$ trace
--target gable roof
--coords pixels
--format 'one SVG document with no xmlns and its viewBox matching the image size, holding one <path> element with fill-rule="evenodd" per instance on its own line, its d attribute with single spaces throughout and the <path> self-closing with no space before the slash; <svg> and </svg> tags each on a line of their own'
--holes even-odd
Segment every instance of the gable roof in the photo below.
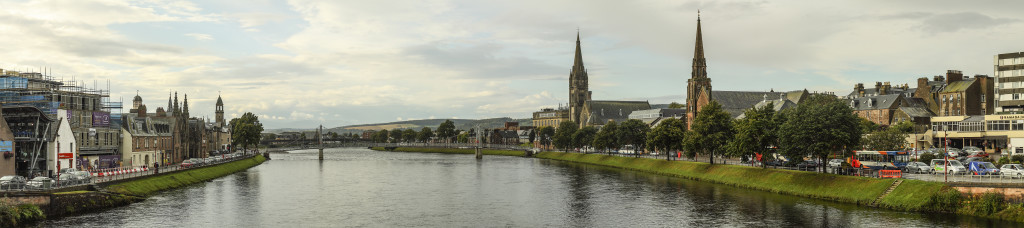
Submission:
<svg viewBox="0 0 1024 228">
<path fill-rule="evenodd" d="M 899 110 L 900 111 L 906 114 L 911 117 L 930 117 L 934 116 L 927 108 L 921 107 L 900 107 Z"/>
<path fill-rule="evenodd" d="M 651 109 L 651 105 L 646 101 L 609 101 L 592 100 L 584 102 L 584 107 L 589 109 L 589 118 L 585 120 L 586 123 L 598 125 L 602 125 L 610 120 L 620 123 L 628 119 L 628 115 L 634 111 L 641 110 Z"/>
<path fill-rule="evenodd" d="M 744 91 L 712 91 L 712 99 L 720 104 L 724 110 L 730 113 L 731 117 L 734 118 L 742 114 L 747 109 L 752 108 L 756 104 L 767 99 L 779 98 L 780 96 L 784 97 L 786 94 L 782 92 L 766 92 Z"/>
<path fill-rule="evenodd" d="M 974 79 L 964 79 L 966 80 L 958 81 L 949 84 L 943 89 L 942 89 L 941 93 L 954 92 L 962 92 L 967 90 L 972 85 L 973 85 L 976 80 Z"/>
<path fill-rule="evenodd" d="M 903 96 L 902 94 L 890 94 L 886 95 L 868 96 L 844 100 L 856 111 L 863 110 L 868 110 L 887 109 L 894 108 L 894 105 L 899 104 L 899 101 L 902 100 Z"/>
</svg>

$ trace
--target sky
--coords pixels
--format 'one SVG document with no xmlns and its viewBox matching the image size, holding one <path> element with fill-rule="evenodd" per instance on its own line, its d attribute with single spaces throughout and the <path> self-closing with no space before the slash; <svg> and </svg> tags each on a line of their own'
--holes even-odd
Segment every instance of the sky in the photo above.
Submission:
<svg viewBox="0 0 1024 228">
<path fill-rule="evenodd" d="M 168 94 L 175 90 L 182 100 L 187 93 L 192 116 L 213 118 L 216 98 L 222 95 L 227 119 L 250 112 L 258 115 L 265 128 L 312 128 L 436 118 L 530 118 L 533 111 L 568 103 L 568 80 L 578 31 L 581 38 L 583 58 L 595 100 L 647 100 L 654 104 L 685 101 L 686 80 L 690 75 L 698 10 L 700 14 L 708 74 L 715 90 L 756 91 L 810 90 L 848 94 L 857 82 L 873 88 L 874 82 L 915 83 L 917 78 L 943 74 L 950 69 L 962 70 L 966 75 L 992 75 L 994 54 L 1024 51 L 1020 41 L 1024 34 L 1024 1 L 871 0 L 845 1 L 694 1 L 665 0 L 619 1 L 601 0 L 559 1 L 541 0 L 495 1 L 487 0 L 415 1 L 213 0 L 195 1 L 173 0 L 68 0 L 0 1 L 0 68 L 18 71 L 48 69 L 53 76 L 93 87 L 110 90 L 112 99 L 129 105 L 137 93 L 150 110 L 167 106 Z"/>
</svg>

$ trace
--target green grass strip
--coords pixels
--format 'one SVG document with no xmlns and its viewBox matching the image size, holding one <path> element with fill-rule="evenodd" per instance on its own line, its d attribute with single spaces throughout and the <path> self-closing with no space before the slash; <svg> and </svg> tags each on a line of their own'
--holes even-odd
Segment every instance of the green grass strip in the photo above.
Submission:
<svg viewBox="0 0 1024 228">
<path fill-rule="evenodd" d="M 213 179 L 228 175 L 243 170 L 253 167 L 260 164 L 266 160 L 261 154 L 255 157 L 207 167 L 198 168 L 165 175 L 161 175 L 117 184 L 109 186 L 106 189 L 111 192 L 137 196 L 147 196 L 159 191 L 176 188 Z"/>
<path fill-rule="evenodd" d="M 398 152 L 412 152 L 435 153 L 463 154 L 475 154 L 475 149 L 457 148 L 448 148 L 404 147 L 399 147 L 392 150 Z M 525 151 L 504 150 L 484 149 L 480 152 L 485 155 L 517 156 L 525 156 Z M 387 151 L 382 147 L 373 147 L 372 150 Z"/>
</svg>

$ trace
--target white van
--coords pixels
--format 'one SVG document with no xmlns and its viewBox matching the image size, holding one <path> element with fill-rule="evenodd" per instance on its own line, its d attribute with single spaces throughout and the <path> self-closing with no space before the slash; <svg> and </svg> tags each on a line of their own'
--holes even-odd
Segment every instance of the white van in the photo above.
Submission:
<svg viewBox="0 0 1024 228">
<path fill-rule="evenodd" d="M 931 164 L 935 174 L 936 173 L 963 174 L 967 174 L 967 171 L 963 164 L 956 160 L 932 159 Z"/>
</svg>

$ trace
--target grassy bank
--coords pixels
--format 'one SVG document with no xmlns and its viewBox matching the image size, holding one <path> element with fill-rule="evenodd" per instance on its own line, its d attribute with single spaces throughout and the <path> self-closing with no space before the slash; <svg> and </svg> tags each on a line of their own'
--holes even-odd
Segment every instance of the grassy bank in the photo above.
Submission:
<svg viewBox="0 0 1024 228">
<path fill-rule="evenodd" d="M 446 148 L 430 148 L 408 147 L 398 147 L 391 151 L 406 152 L 413 152 L 436 153 L 465 154 L 476 154 L 474 149 Z M 491 155 L 514 156 L 525 156 L 525 151 L 503 150 L 483 149 L 481 153 L 485 155 Z M 382 147 L 373 147 L 372 150 L 387 151 Z"/>
<path fill-rule="evenodd" d="M 213 179 L 224 176 L 259 165 L 266 160 L 261 154 L 254 157 L 213 166 L 193 169 L 171 174 L 152 177 L 116 184 L 106 187 L 107 191 L 128 195 L 141 196 L 147 196 L 159 191 L 180 187 Z"/>
<path fill-rule="evenodd" d="M 729 165 L 712 165 L 707 163 L 683 161 L 669 161 L 658 159 L 623 157 L 594 154 L 563 153 L 557 152 L 542 152 L 535 157 L 542 158 L 621 168 L 630 170 L 653 173 L 690 179 L 723 184 L 777 193 L 865 205 L 870 203 L 888 188 L 895 181 L 891 179 L 876 179 L 776 169 L 763 169 L 756 167 Z"/>
<path fill-rule="evenodd" d="M 763 169 L 756 167 L 729 165 L 711 165 L 706 163 L 683 161 L 667 161 L 659 159 L 625 157 L 590 154 L 543 152 L 535 157 L 619 168 L 630 170 L 653 173 L 777 193 L 863 205 L 868 205 L 892 185 L 895 179 L 881 179 L 776 169 Z M 1024 222 L 1024 204 L 1007 203 L 1003 194 L 989 193 L 978 195 L 966 195 L 942 183 L 913 180 L 904 180 L 898 187 L 877 203 L 879 207 L 902 211 L 921 212 L 943 212 L 1020 222 Z"/>
</svg>

